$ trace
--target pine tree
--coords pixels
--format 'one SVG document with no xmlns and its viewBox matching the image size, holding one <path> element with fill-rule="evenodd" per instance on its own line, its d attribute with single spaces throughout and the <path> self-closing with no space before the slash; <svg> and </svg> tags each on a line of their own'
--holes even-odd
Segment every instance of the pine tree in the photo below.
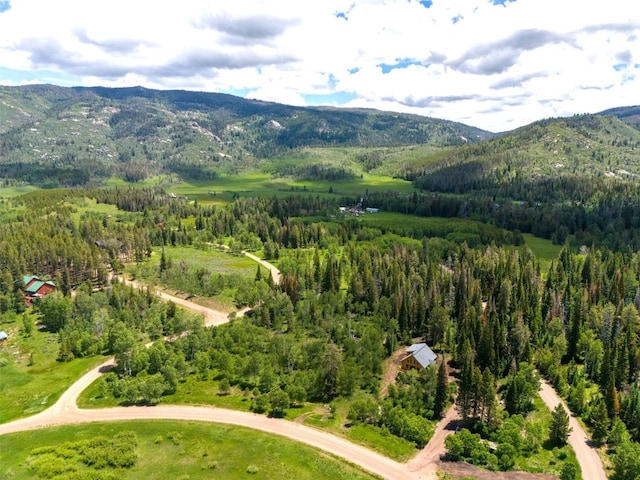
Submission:
<svg viewBox="0 0 640 480">
<path fill-rule="evenodd" d="M 438 372 L 438 377 L 433 409 L 434 413 L 434 418 L 437 419 L 441 418 L 447 401 L 448 393 L 448 373 L 444 355 L 441 360 Z"/>
<path fill-rule="evenodd" d="M 611 374 L 605 393 L 605 402 L 607 410 L 608 417 L 611 419 L 617 417 L 620 411 L 620 404 L 617 389 L 615 385 L 615 376 Z"/>
<path fill-rule="evenodd" d="M 456 400 L 456 407 L 463 420 L 467 420 L 471 414 L 473 406 L 472 405 L 475 387 L 473 380 L 474 366 L 473 353 L 469 342 L 467 339 L 462 347 L 460 358 L 462 365 L 460 369 L 460 377 L 458 393 Z"/>
<path fill-rule="evenodd" d="M 553 412 L 550 427 L 550 440 L 554 443 L 560 445 L 566 444 L 568 437 L 572 430 L 569 424 L 569 416 L 561 403 L 558 403 Z"/>
<path fill-rule="evenodd" d="M 496 394 L 495 379 L 491 371 L 488 368 L 483 371 L 481 390 L 482 414 L 481 419 L 487 426 L 491 430 L 498 424 L 498 404 Z"/>
<path fill-rule="evenodd" d="M 164 248 L 163 248 L 161 252 L 161 255 L 159 267 L 160 274 L 162 274 L 167 268 L 167 261 Z"/>
<path fill-rule="evenodd" d="M 598 443 L 601 443 L 608 436 L 609 423 L 609 419 L 604 401 L 600 400 L 593 408 L 591 412 L 590 418 L 593 428 L 592 432 L 593 440 Z"/>
</svg>

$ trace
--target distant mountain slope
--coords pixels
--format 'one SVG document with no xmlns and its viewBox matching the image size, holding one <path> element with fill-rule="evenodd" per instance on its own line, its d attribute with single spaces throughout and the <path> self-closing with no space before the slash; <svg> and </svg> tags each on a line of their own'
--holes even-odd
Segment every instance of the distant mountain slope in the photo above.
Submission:
<svg viewBox="0 0 640 480">
<path fill-rule="evenodd" d="M 635 128 L 640 130 L 640 106 L 630 106 L 626 107 L 619 107 L 606 110 L 600 113 L 600 115 L 611 115 L 616 117 Z"/>
<path fill-rule="evenodd" d="M 573 176 L 581 178 L 612 178 L 636 180 L 640 177 L 640 131 L 612 115 L 598 115 L 587 114 L 564 118 L 545 119 L 479 143 L 462 146 L 425 160 L 422 165 L 414 165 L 406 173 L 407 177 L 416 180 L 416 184 L 427 190 L 460 193 L 490 189 L 498 193 L 515 182 L 522 185 L 547 178 L 556 179 L 560 177 Z"/>
<path fill-rule="evenodd" d="M 94 179 L 117 175 L 129 180 L 137 180 L 162 171 L 176 173 L 183 177 L 211 178 L 221 173 L 231 173 L 254 167 L 258 162 L 297 148 L 335 146 L 358 147 L 380 147 L 419 144 L 447 147 L 491 138 L 492 133 L 454 122 L 412 115 L 366 110 L 327 108 L 304 108 L 246 99 L 224 94 L 181 91 L 163 91 L 140 88 L 68 88 L 44 85 L 0 88 L 0 177 L 11 178 L 38 184 L 82 184 Z"/>
<path fill-rule="evenodd" d="M 568 243 L 575 247 L 601 245 L 620 251 L 640 249 L 640 132 L 614 115 L 588 115 L 543 120 L 482 142 L 444 150 L 407 165 L 404 174 L 423 194 L 411 196 L 368 196 L 367 205 L 389 210 L 428 216 L 459 217 L 483 221 L 514 232 L 529 233 L 552 240 L 558 244 Z"/>
</svg>

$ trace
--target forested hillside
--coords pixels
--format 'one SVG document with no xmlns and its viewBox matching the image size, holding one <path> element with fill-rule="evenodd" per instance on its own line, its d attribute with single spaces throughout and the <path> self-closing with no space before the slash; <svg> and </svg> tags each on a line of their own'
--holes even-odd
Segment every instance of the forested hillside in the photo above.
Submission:
<svg viewBox="0 0 640 480">
<path fill-rule="evenodd" d="M 240 199 L 224 207 L 202 206 L 165 195 L 158 189 L 116 189 L 84 191 L 35 192 L 12 200 L 0 230 L 1 313 L 5 319 L 24 310 L 21 276 L 34 273 L 57 279 L 62 293 L 48 296 L 37 306 L 43 325 L 60 335 L 59 360 L 101 353 L 115 353 L 119 367 L 101 385 L 101 394 L 125 403 L 156 403 L 188 386 L 215 384 L 223 395 L 238 394 L 250 399 L 252 410 L 278 416 L 304 402 L 350 402 L 348 417 L 355 424 L 378 428 L 422 446 L 428 441 L 433 423 L 451 400 L 435 365 L 418 374 L 402 374 L 384 397 L 379 390 L 384 359 L 418 336 L 443 355 L 450 355 L 461 372 L 456 404 L 467 425 L 498 444 L 501 456 L 486 452 L 468 459 L 492 469 L 511 469 L 516 459 L 538 454 L 547 447 L 544 423 L 523 424 L 523 419 L 533 410 L 538 381 L 534 365 L 565 395 L 573 411 L 584 418 L 597 442 L 607 443 L 621 472 L 640 436 L 640 389 L 637 382 L 640 371 L 640 257 L 637 252 L 565 248 L 545 271 L 531 252 L 487 246 L 474 249 L 438 238 L 410 238 L 372 228 L 350 218 L 334 219 L 335 203 L 315 197 Z M 236 306 L 253 306 L 252 314 L 227 326 L 204 330 L 152 296 L 119 285 L 91 294 L 92 288 L 107 285 L 109 270 L 121 271 L 123 262 L 131 262 L 137 275 L 161 283 L 170 281 L 182 291 L 212 295 L 225 289 L 234 291 Z M 278 262 L 284 278 L 278 287 L 259 269 L 254 279 L 232 280 L 211 272 L 205 264 L 197 269 L 172 260 L 172 246 L 201 247 L 230 238 L 235 249 L 249 247 Z M 86 212 L 78 216 L 87 199 L 119 206 L 117 215 Z M 158 342 L 148 351 L 136 339 L 154 339 L 189 328 L 191 334 L 169 343 Z M 155 267 L 145 266 L 153 249 L 162 248 L 162 257 Z M 77 286 L 78 293 L 72 298 L 69 290 Z"/>
<path fill-rule="evenodd" d="M 567 241 L 574 245 L 607 245 L 613 249 L 640 248 L 640 131 L 612 115 L 580 115 L 570 118 L 544 120 L 483 142 L 452 149 L 406 167 L 404 177 L 413 181 L 415 186 L 428 193 L 416 198 L 379 199 L 374 201 L 388 209 L 426 215 L 470 218 L 489 222 L 499 227 L 533 234 L 563 244 Z M 620 108 L 620 113 L 632 111 Z"/>
<path fill-rule="evenodd" d="M 442 147 L 462 144 L 488 138 L 491 133 L 453 122 L 416 116 L 375 111 L 326 108 L 304 108 L 244 99 L 224 94 L 177 91 L 158 91 L 141 88 L 66 88 L 42 85 L 20 87 L 0 87 L 0 177 L 43 186 L 68 186 L 95 183 L 108 177 L 120 177 L 128 181 L 139 181 L 162 172 L 175 174 L 182 178 L 211 179 L 225 173 L 235 173 L 258 167 L 261 161 L 294 149 L 311 146 L 374 147 L 422 144 Z"/>
</svg>

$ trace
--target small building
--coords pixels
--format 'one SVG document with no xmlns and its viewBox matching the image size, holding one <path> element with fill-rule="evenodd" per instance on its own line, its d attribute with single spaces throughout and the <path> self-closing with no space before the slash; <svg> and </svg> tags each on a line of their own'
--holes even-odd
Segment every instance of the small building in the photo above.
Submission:
<svg viewBox="0 0 640 480">
<path fill-rule="evenodd" d="M 4 331 L 0 331 L 0 342 L 4 342 L 4 341 L 8 340 L 8 334 Z"/>
<path fill-rule="evenodd" d="M 28 306 L 31 306 L 34 298 L 43 298 L 56 290 L 56 285 L 50 281 L 42 281 L 38 276 L 23 276 L 23 282 L 25 287 L 26 297 L 26 302 Z"/>
<path fill-rule="evenodd" d="M 407 347 L 406 352 L 407 354 L 401 359 L 401 367 L 402 371 L 407 371 L 412 369 L 421 370 L 436 362 L 437 356 L 426 343 L 418 343 Z"/>
<path fill-rule="evenodd" d="M 34 281 L 26 290 L 27 295 L 34 297 L 43 297 L 56 290 L 56 287 L 54 283 L 50 281 Z"/>
</svg>

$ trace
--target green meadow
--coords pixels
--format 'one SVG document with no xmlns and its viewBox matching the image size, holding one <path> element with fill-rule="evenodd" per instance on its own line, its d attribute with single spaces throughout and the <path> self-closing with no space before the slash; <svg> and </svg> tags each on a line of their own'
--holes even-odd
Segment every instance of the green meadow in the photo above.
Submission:
<svg viewBox="0 0 640 480">
<path fill-rule="evenodd" d="M 205 268 L 211 271 L 211 273 L 225 275 L 234 274 L 249 278 L 253 278 L 256 273 L 257 266 L 256 262 L 242 255 L 234 254 L 225 249 L 205 245 L 198 248 L 194 246 L 178 246 L 174 247 L 168 246 L 164 247 L 165 257 L 176 265 L 182 263 L 191 267 L 198 268 Z M 160 262 L 162 249 L 154 248 L 154 253 L 149 261 L 152 266 L 158 266 Z"/>
<path fill-rule="evenodd" d="M 106 357 L 99 356 L 88 358 L 75 359 L 69 362 L 58 362 L 56 358 L 58 354 L 58 335 L 39 330 L 34 326 L 31 335 L 22 334 L 22 316 L 5 315 L 0 318 L 0 329 L 8 333 L 9 339 L 0 345 L 0 424 L 14 419 L 31 415 L 44 410 L 53 404 L 68 387 L 84 373 L 102 362 Z M 34 323 L 36 316 L 27 314 L 27 321 Z"/>
<path fill-rule="evenodd" d="M 335 457 L 281 437 L 240 427 L 198 422 L 164 421 L 129 421 L 106 424 L 101 423 L 59 427 L 3 436 L 0 452 L 0 478 L 25 479 L 52 478 L 57 472 L 57 478 L 68 478 L 72 475 L 83 475 L 82 478 L 155 479 L 204 479 L 214 478 L 231 479 L 244 478 L 277 479 L 288 478 L 317 480 L 352 479 L 372 479 L 376 477 Z M 115 468 L 107 464 L 103 469 L 87 460 L 88 453 L 84 445 L 101 440 L 107 445 L 110 439 L 116 439 L 124 432 L 133 438 L 133 450 L 128 457 L 134 460 L 133 465 L 126 468 Z M 108 445 L 102 452 L 90 452 L 109 459 Z"/>
<path fill-rule="evenodd" d="M 182 182 L 171 186 L 170 191 L 177 194 L 202 203 L 225 203 L 231 201 L 234 195 L 250 197 L 271 196 L 285 196 L 295 193 L 342 196 L 347 195 L 362 195 L 366 192 L 382 192 L 393 191 L 405 193 L 411 193 L 415 190 L 411 182 L 382 175 L 363 174 L 359 177 L 352 179 L 332 181 L 317 180 L 313 181 L 296 180 L 285 177 L 273 177 L 270 173 L 245 173 L 237 176 L 223 175 L 214 180 L 198 181 L 194 180 Z"/>
<path fill-rule="evenodd" d="M 538 260 L 549 262 L 557 258 L 563 246 L 554 244 L 550 240 L 536 237 L 531 234 L 522 234 L 525 240 L 525 244 L 533 253 Z"/>
</svg>

